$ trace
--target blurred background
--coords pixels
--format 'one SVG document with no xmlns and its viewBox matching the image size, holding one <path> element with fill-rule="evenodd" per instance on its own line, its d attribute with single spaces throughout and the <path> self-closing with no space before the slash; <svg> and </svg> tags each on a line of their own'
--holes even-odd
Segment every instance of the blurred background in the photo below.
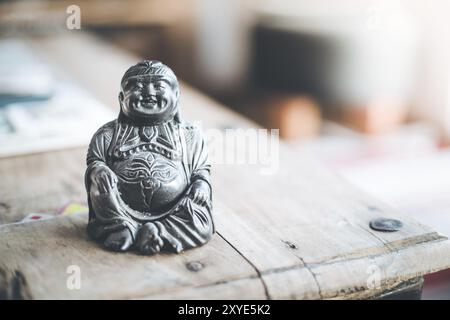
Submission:
<svg viewBox="0 0 450 320">
<path fill-rule="evenodd" d="M 114 0 L 40 1 L 0 1 L 0 35 L 4 41 L 24 36 L 35 37 L 67 31 L 67 9 L 74 4 L 81 9 L 81 32 L 90 32 L 143 58 L 160 60 L 172 67 L 179 78 L 267 128 L 279 128 L 281 136 L 293 150 L 309 149 L 328 167 L 368 193 L 431 226 L 443 234 L 450 236 L 450 65 L 450 2 L 445 0 L 376 0 L 290 0 Z M 8 117 L 1 117 L 8 106 L 19 101 L 48 99 L 51 82 L 41 68 L 33 74 L 37 77 L 32 92 L 24 92 L 23 78 L 18 78 L 11 84 L 11 69 L 17 70 L 17 64 L 11 63 L 11 56 L 18 57 L 9 42 L 9 49 L 1 49 L 0 56 L 0 135 L 8 132 Z M 450 272 L 442 272 L 427 277 L 423 297 L 450 299 Z"/>
</svg>

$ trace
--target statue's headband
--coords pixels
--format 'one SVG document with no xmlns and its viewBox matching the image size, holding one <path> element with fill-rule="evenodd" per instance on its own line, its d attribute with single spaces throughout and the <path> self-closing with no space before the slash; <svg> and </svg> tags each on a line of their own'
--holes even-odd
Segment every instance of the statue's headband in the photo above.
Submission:
<svg viewBox="0 0 450 320">
<path fill-rule="evenodd" d="M 163 76 L 169 78 L 172 82 L 177 83 L 177 79 L 173 71 L 167 66 L 160 62 L 155 60 L 151 61 L 146 60 L 135 65 L 131 67 L 127 70 L 122 78 L 121 82 L 122 86 L 126 80 L 130 78 L 148 75 L 158 75 Z"/>
</svg>

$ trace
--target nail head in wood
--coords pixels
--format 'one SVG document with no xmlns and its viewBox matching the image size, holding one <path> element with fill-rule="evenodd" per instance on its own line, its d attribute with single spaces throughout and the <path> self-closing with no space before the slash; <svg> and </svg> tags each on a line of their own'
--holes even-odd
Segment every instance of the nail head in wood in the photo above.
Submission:
<svg viewBox="0 0 450 320">
<path fill-rule="evenodd" d="M 394 232 L 399 230 L 403 227 L 403 223 L 399 220 L 386 218 L 378 218 L 373 220 L 371 220 L 369 225 L 373 230 L 385 232 Z"/>
</svg>

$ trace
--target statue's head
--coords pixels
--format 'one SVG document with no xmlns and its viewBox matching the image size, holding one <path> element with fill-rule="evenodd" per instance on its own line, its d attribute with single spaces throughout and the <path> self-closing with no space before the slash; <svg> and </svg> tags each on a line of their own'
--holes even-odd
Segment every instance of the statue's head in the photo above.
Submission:
<svg viewBox="0 0 450 320">
<path fill-rule="evenodd" d="M 131 119 L 151 125 L 157 125 L 168 121 L 175 117 L 178 111 L 179 86 L 176 76 L 170 68 L 158 61 L 143 61 L 129 68 L 125 73 L 121 81 L 121 90 L 119 97 L 122 112 Z"/>
</svg>

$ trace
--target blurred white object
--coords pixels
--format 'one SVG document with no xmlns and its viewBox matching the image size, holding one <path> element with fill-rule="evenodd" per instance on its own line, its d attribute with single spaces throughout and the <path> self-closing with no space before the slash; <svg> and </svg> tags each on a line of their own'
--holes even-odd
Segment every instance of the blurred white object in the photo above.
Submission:
<svg viewBox="0 0 450 320">
<path fill-rule="evenodd" d="M 204 87 L 218 93 L 229 92 L 240 90 L 245 79 L 248 68 L 249 61 L 250 39 L 249 26 L 251 18 L 248 12 L 248 7 L 249 3 L 238 0 L 195 0 L 194 45 L 195 49 L 195 64 Z"/>
<path fill-rule="evenodd" d="M 449 17 L 450 7 L 450 2 L 447 0 L 436 0 L 432 1 L 418 0 L 414 0 L 405 2 L 416 17 L 423 36 L 422 39 L 419 54 L 419 79 L 414 95 L 415 101 L 413 114 L 416 118 L 425 119 L 436 125 L 440 128 L 444 138 L 450 141 L 450 21 Z"/>
<path fill-rule="evenodd" d="M 112 111 L 92 97 L 88 92 L 68 83 L 62 83 L 57 86 L 51 100 L 39 102 L 31 102 L 11 104 L 0 108 L 0 157 L 39 152 L 85 145 L 89 143 L 90 139 L 97 129 L 105 123 L 114 119 L 116 115 Z"/>
<path fill-rule="evenodd" d="M 16 39 L 2 39 L 0 43 L 0 157 L 5 157 L 85 145 L 89 143 L 91 137 L 98 128 L 115 117 L 112 111 L 93 98 L 89 93 L 66 81 L 55 80 L 49 67 L 37 59 L 33 52 L 23 41 Z"/>
<path fill-rule="evenodd" d="M 389 105 L 407 105 L 410 99 L 415 78 L 415 62 L 418 36 L 413 16 L 406 10 L 401 1 L 391 0 L 372 1 L 350 0 L 337 1 L 321 0 L 275 1 L 264 1 L 259 11 L 259 16 L 266 27 L 298 35 L 298 46 L 302 46 L 303 40 L 315 39 L 305 42 L 316 49 L 306 48 L 297 51 L 299 55 L 305 52 L 302 56 L 298 56 L 298 64 L 305 64 L 304 70 L 311 70 L 310 74 L 302 75 L 307 79 L 320 79 L 320 90 L 333 105 L 363 107 L 375 102 L 385 102 Z M 314 55 L 305 54 L 313 51 Z"/>
<path fill-rule="evenodd" d="M 37 60 L 30 50 L 22 41 L 14 39 L 4 39 L 0 41 L 0 96 L 18 96 L 16 97 L 27 96 L 48 97 L 53 93 L 54 83 L 49 67 Z"/>
</svg>

